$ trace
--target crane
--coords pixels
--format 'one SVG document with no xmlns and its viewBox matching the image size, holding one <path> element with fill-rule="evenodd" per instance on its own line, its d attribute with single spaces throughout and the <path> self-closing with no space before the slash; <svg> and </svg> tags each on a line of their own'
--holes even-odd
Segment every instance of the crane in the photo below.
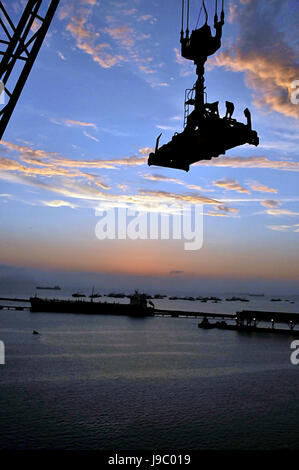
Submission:
<svg viewBox="0 0 299 470">
<path fill-rule="evenodd" d="M 251 114 L 248 108 L 243 111 L 247 121 L 246 124 L 239 122 L 232 117 L 235 108 L 233 103 L 226 101 L 226 115 L 220 118 L 218 107 L 219 101 L 208 104 L 205 90 L 204 67 L 208 57 L 217 52 L 221 47 L 222 29 L 224 25 L 224 0 L 222 0 L 222 7 L 219 20 L 218 15 L 218 2 L 215 0 L 215 9 L 214 22 L 215 36 L 212 35 L 211 28 L 208 24 L 208 14 L 204 0 L 200 12 L 204 9 L 205 17 L 205 23 L 199 28 L 195 28 L 189 36 L 189 0 L 187 0 L 186 29 L 184 33 L 184 0 L 182 0 L 182 25 L 180 38 L 182 58 L 193 61 L 196 68 L 197 80 L 192 89 L 185 90 L 185 99 L 184 130 L 180 133 L 175 133 L 170 142 L 159 148 L 159 141 L 162 134 L 157 137 L 155 151 L 149 154 L 148 165 L 153 165 L 178 169 L 189 171 L 191 164 L 203 160 L 209 160 L 220 155 L 225 154 L 227 150 L 247 143 L 255 146 L 259 145 L 259 139 L 256 131 L 252 130 Z M 190 113 L 190 106 L 194 107 Z"/>
<path fill-rule="evenodd" d="M 5 102 L 3 107 L 0 111 L 0 140 L 3 135 L 30 73 L 50 25 L 57 8 L 59 4 L 60 0 L 28 0 L 20 19 L 17 25 L 15 26 L 6 9 L 3 2 L 0 2 L 0 24 L 2 28 L 2 35 L 0 41 L 3 50 L 0 51 L 2 58 L 0 64 L 0 92 L 5 94 Z M 46 11 L 43 17 L 40 12 L 45 5 Z M 19 67 L 14 67 L 18 63 Z"/>
</svg>

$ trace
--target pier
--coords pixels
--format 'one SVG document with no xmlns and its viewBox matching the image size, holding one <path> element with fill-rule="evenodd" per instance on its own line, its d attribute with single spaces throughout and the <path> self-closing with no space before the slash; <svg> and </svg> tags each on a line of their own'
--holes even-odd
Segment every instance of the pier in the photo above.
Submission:
<svg viewBox="0 0 299 470">
<path fill-rule="evenodd" d="M 20 306 L 4 305 L 0 305 L 0 310 L 11 310 L 26 311 L 30 311 L 30 307 L 26 306 Z"/>
<path fill-rule="evenodd" d="M 224 320 L 227 319 L 235 319 L 237 315 L 233 314 L 218 314 L 210 313 L 198 312 L 175 310 L 167 310 L 157 309 L 155 308 L 154 312 L 154 316 L 165 317 L 186 318 L 202 318 L 206 317 L 213 318 L 220 318 Z"/>
<path fill-rule="evenodd" d="M 207 314 L 202 316 L 203 320 L 198 325 L 199 328 L 207 329 L 211 329 L 215 328 L 218 329 L 242 332 L 261 332 L 283 334 L 287 334 L 295 336 L 299 336 L 299 329 L 295 329 L 296 325 L 299 324 L 299 314 L 295 313 L 272 312 L 266 311 L 261 311 L 243 310 L 232 316 L 226 316 L 234 320 L 236 324 L 227 324 L 224 320 L 214 323 L 210 323 L 209 319 L 217 318 L 215 314 Z M 283 324 L 288 326 L 288 328 L 277 328 L 276 324 Z M 258 326 L 260 322 L 266 323 L 270 326 Z M 221 315 L 217 316 L 221 318 Z"/>
</svg>

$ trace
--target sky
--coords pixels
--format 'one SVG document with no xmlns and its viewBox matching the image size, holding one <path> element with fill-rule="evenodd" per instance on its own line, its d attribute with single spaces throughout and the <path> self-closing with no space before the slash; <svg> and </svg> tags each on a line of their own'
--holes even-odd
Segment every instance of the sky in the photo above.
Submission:
<svg viewBox="0 0 299 470">
<path fill-rule="evenodd" d="M 23 92 L 0 144 L 0 211 L 1 215 L 0 272 L 0 290 L 22 283 L 31 286 L 44 282 L 77 288 L 95 287 L 118 290 L 138 288 L 158 291 L 199 293 L 229 291 L 299 293 L 299 227 L 298 154 L 299 104 L 292 103 L 292 83 L 299 78 L 299 6 L 297 0 L 225 0 L 225 19 L 221 50 L 207 61 L 205 82 L 209 102 L 219 101 L 220 114 L 225 115 L 225 100 L 235 103 L 235 118 L 245 123 L 243 111 L 247 106 L 251 111 L 253 127 L 260 136 L 259 147 L 247 145 L 229 151 L 223 156 L 192 165 L 189 172 L 146 165 L 147 158 L 161 132 L 160 145 L 168 142 L 174 133 L 183 131 L 184 92 L 196 82 L 195 65 L 180 56 L 181 0 L 175 0 L 61 0 L 57 11 Z M 128 207 L 132 210 L 169 214 L 183 206 L 203 208 L 203 245 L 199 250 L 184 250 L 184 240 L 168 239 L 99 239 L 96 234 L 97 224 L 107 210 L 116 214 L 119 208 Z M 190 30 L 203 23 L 199 1 L 190 0 Z M 16 24 L 26 1 L 3 1 Z M 214 12 L 214 0 L 206 1 L 212 26 Z M 37 21 L 32 28 L 32 34 L 40 27 Z"/>
</svg>

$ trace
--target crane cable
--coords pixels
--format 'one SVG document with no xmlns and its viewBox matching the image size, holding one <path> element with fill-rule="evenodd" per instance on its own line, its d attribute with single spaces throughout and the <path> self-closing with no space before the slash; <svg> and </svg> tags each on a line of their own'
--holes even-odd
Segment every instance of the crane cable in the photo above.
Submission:
<svg viewBox="0 0 299 470">
<path fill-rule="evenodd" d="M 181 37 L 183 37 L 183 33 L 184 33 L 183 29 L 184 25 L 184 0 L 182 0 L 182 16 L 181 31 Z"/>
<path fill-rule="evenodd" d="M 208 21 L 208 15 L 207 10 L 205 4 L 205 0 L 203 0 L 203 3 L 202 3 L 205 13 L 206 20 L 205 23 L 206 25 Z"/>
<path fill-rule="evenodd" d="M 186 35 L 188 38 L 189 34 L 189 0 L 187 0 L 187 22 Z"/>
<path fill-rule="evenodd" d="M 182 15 L 181 32 L 181 37 L 183 37 L 184 31 L 184 0 L 182 0 Z M 187 0 L 187 22 L 186 33 L 186 37 L 190 36 L 189 35 L 189 0 Z"/>
<path fill-rule="evenodd" d="M 197 21 L 195 29 L 197 29 L 198 24 L 199 22 L 203 7 L 203 4 L 200 9 L 200 10 Z"/>
<path fill-rule="evenodd" d="M 203 0 L 202 3 L 198 17 L 195 29 L 197 29 L 197 28 L 200 18 L 203 8 L 205 12 L 206 21 L 205 24 L 207 24 L 208 18 L 208 14 L 205 3 L 205 0 Z M 189 32 L 189 0 L 187 0 L 187 23 L 186 34 L 188 38 Z M 218 0 L 215 0 L 215 13 L 214 22 L 215 24 L 218 20 Z M 182 21 L 181 34 L 183 34 L 184 18 L 184 0 L 182 0 Z M 222 0 L 222 9 L 221 13 L 224 13 L 224 0 Z"/>
</svg>

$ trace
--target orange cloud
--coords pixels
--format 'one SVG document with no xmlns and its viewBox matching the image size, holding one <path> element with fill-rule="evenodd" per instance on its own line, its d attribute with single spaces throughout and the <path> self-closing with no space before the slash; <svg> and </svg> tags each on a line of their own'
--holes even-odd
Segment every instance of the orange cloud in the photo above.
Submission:
<svg viewBox="0 0 299 470">
<path fill-rule="evenodd" d="M 134 40 L 132 36 L 133 29 L 127 26 L 122 25 L 124 26 L 106 28 L 105 30 L 113 39 L 121 41 L 122 45 L 127 46 L 133 46 L 135 41 Z"/>
<path fill-rule="evenodd" d="M 232 179 L 224 179 L 222 180 L 213 182 L 214 185 L 229 191 L 235 191 L 239 193 L 245 193 L 250 194 L 250 191 L 246 188 L 240 185 L 236 180 Z"/>
<path fill-rule="evenodd" d="M 239 212 L 239 210 L 235 208 L 230 207 L 221 205 L 217 205 L 219 206 L 215 206 L 215 211 L 211 212 L 211 211 L 206 212 L 203 214 L 209 216 L 226 217 L 235 217 Z"/>
<path fill-rule="evenodd" d="M 270 56 L 266 57 L 257 52 L 249 56 L 245 56 L 235 48 L 233 55 L 229 52 L 223 52 L 214 58 L 214 64 L 218 66 L 223 66 L 228 69 L 237 72 L 245 72 L 247 85 L 255 90 L 254 104 L 259 107 L 264 107 L 288 116 L 299 118 L 299 108 L 291 103 L 290 98 L 293 91 L 291 84 L 299 75 L 299 66 L 287 64 L 283 57 L 275 58 Z"/>
<path fill-rule="evenodd" d="M 216 66 L 223 67 L 236 72 L 244 72 L 247 85 L 254 90 L 254 103 L 258 106 L 295 118 L 299 118 L 299 107 L 292 104 L 290 98 L 292 92 L 291 83 L 299 77 L 299 67 L 294 43 L 290 39 L 290 32 L 287 24 L 282 21 L 277 25 L 276 21 L 278 17 L 283 17 L 289 6 L 289 2 L 285 0 L 278 2 L 268 2 L 264 0 L 255 0 L 247 1 L 243 0 L 237 9 L 232 9 L 233 20 L 239 23 L 239 38 L 236 45 L 211 59 L 210 64 Z M 265 12 L 267 12 L 267 20 L 265 23 Z"/>
<path fill-rule="evenodd" d="M 278 170 L 289 171 L 299 171 L 299 162 L 297 162 L 286 160 L 271 160 L 266 157 L 259 157 L 255 156 L 251 157 L 227 157 L 223 156 L 223 157 L 214 158 L 209 161 L 202 161 L 194 164 L 197 166 L 212 166 L 219 167 L 242 168 L 261 168 Z"/>
<path fill-rule="evenodd" d="M 91 127 L 97 130 L 97 128 L 96 124 L 87 122 L 78 121 L 70 119 L 65 119 L 64 122 L 66 125 L 67 126 L 71 127 L 74 126 L 87 127 Z"/>
<path fill-rule="evenodd" d="M 265 193 L 273 193 L 277 194 L 278 192 L 278 190 L 259 183 L 257 182 L 255 182 L 250 184 L 251 189 L 254 191 Z"/>
<path fill-rule="evenodd" d="M 59 200 L 54 200 L 50 201 L 41 201 L 43 205 L 50 207 L 55 207 L 53 208 L 60 207 L 68 207 L 75 208 L 76 206 L 67 201 Z"/>
<path fill-rule="evenodd" d="M 118 54 L 113 55 L 106 51 L 112 47 L 108 43 L 102 43 L 96 44 L 99 34 L 98 32 L 94 32 L 90 23 L 89 20 L 92 13 L 92 8 L 98 3 L 94 0 L 79 0 L 79 5 L 71 4 L 66 5 L 59 11 L 59 18 L 62 20 L 69 20 L 66 26 L 66 30 L 70 32 L 76 41 L 76 47 L 92 57 L 93 61 L 97 63 L 104 68 L 109 68 L 120 63 L 124 60 L 124 57 Z"/>
<path fill-rule="evenodd" d="M 299 213 L 290 210 L 284 209 L 269 209 L 268 211 L 267 209 L 267 214 L 275 216 L 299 216 Z"/>
</svg>

